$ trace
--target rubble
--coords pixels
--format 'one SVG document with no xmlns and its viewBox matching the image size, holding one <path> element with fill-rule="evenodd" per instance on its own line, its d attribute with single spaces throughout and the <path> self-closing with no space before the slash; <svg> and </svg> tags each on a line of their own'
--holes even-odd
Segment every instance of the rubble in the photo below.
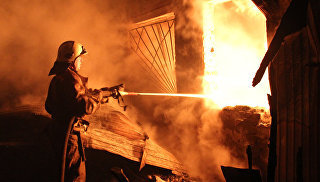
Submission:
<svg viewBox="0 0 320 182">
<path fill-rule="evenodd" d="M 229 148 L 232 155 L 242 161 L 247 161 L 245 152 L 247 145 L 251 145 L 253 153 L 252 157 L 253 159 L 253 168 L 257 168 L 261 170 L 263 176 L 265 176 L 267 171 L 268 149 L 269 135 L 271 119 L 269 111 L 265 109 L 261 108 L 254 108 L 247 106 L 237 106 L 233 107 L 229 106 L 222 109 L 220 113 L 220 118 L 223 124 L 222 131 L 225 135 L 223 139 L 222 143 Z"/>
</svg>

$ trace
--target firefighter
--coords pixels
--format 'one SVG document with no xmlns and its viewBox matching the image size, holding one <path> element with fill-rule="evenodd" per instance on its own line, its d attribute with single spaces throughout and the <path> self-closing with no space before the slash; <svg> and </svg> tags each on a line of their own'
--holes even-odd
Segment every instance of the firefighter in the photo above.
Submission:
<svg viewBox="0 0 320 182">
<path fill-rule="evenodd" d="M 49 76 L 54 75 L 49 86 L 47 98 L 45 104 L 45 108 L 51 116 L 53 120 L 52 132 L 51 137 L 60 162 L 59 177 L 61 181 L 86 181 L 85 157 L 84 148 L 82 144 L 79 126 L 81 126 L 84 116 L 94 113 L 98 109 L 102 99 L 102 92 L 92 92 L 87 87 L 88 78 L 82 76 L 77 72 L 80 70 L 84 55 L 88 53 L 81 44 L 74 41 L 66 41 L 59 46 L 57 58 L 52 68 L 49 73 Z"/>
</svg>

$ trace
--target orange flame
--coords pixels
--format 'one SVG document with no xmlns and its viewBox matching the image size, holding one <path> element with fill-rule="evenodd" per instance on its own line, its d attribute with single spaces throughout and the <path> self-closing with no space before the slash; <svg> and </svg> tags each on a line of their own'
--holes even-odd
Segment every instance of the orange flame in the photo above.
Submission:
<svg viewBox="0 0 320 182">
<path fill-rule="evenodd" d="M 265 77 L 262 84 L 257 88 L 251 88 L 251 81 L 265 53 L 266 34 L 265 19 L 264 15 L 258 10 L 251 0 L 221 0 L 219 1 L 214 0 L 204 2 L 203 7 L 203 39 L 204 55 L 205 71 L 203 79 L 203 90 L 205 95 L 210 95 L 210 99 L 207 99 L 207 105 L 211 107 L 220 108 L 227 106 L 246 105 L 253 107 L 258 106 L 268 108 L 268 103 L 266 94 L 269 92 L 269 85 Z"/>
</svg>

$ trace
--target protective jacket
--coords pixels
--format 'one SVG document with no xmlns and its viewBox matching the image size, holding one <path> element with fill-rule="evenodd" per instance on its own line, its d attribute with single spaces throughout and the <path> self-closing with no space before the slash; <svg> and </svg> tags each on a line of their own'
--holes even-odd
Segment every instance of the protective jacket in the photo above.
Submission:
<svg viewBox="0 0 320 182">
<path fill-rule="evenodd" d="M 74 124 L 84 116 L 95 112 L 99 106 L 99 100 L 88 93 L 87 84 L 88 78 L 82 76 L 69 67 L 68 69 L 63 69 L 56 74 L 51 81 L 48 92 L 48 95 L 45 103 L 45 107 L 48 113 L 50 113 L 54 121 L 51 132 L 51 136 L 55 150 L 56 150 L 59 163 L 61 167 L 59 171 L 61 172 L 60 176 L 62 176 L 61 181 L 85 181 L 85 167 L 84 160 L 85 162 L 84 150 L 81 141 L 80 132 L 75 131 L 73 130 Z"/>
</svg>

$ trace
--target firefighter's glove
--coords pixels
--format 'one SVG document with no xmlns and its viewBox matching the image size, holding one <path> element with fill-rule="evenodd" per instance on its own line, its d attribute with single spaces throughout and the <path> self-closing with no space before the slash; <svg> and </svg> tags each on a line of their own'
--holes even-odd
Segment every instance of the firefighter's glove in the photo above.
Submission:
<svg viewBox="0 0 320 182">
<path fill-rule="evenodd" d="M 111 91 L 111 95 L 114 99 L 118 99 L 119 95 L 119 93 L 117 89 L 115 89 Z"/>
</svg>

